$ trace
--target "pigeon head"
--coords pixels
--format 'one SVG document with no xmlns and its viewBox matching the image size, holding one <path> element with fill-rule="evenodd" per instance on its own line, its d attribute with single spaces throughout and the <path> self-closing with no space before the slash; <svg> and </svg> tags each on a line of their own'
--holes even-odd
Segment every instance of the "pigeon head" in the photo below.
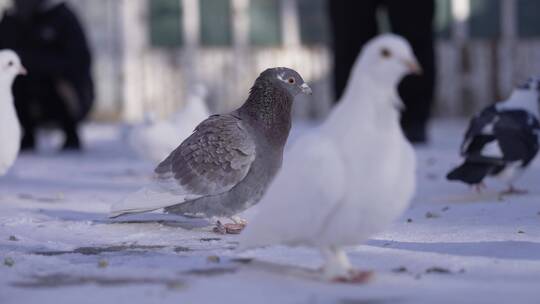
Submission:
<svg viewBox="0 0 540 304">
<path fill-rule="evenodd" d="M 407 74 L 420 74 L 422 71 L 409 43 L 403 38 L 397 35 L 391 34 L 383 34 L 371 40 L 366 44 L 361 53 L 358 60 L 356 69 L 361 68 L 364 74 L 370 75 L 377 83 L 386 84 L 393 87 L 397 85 L 400 80 Z"/>
<path fill-rule="evenodd" d="M 0 50 L 0 84 L 3 85 L 11 86 L 16 76 L 21 75 L 26 75 L 26 70 L 22 65 L 20 60 L 18 56 L 14 51 L 10 50 Z"/>
<path fill-rule="evenodd" d="M 517 86 L 518 89 L 526 90 L 530 90 L 538 92 L 540 92 L 540 75 L 535 75 L 537 76 L 532 76 L 527 79 L 527 81 Z"/>
<path fill-rule="evenodd" d="M 256 82 L 264 81 L 268 81 L 281 88 L 288 92 L 293 97 L 301 93 L 310 95 L 312 92 L 311 88 L 306 84 L 301 76 L 295 70 L 283 67 L 278 67 L 272 68 L 266 70 L 261 73 Z"/>
<path fill-rule="evenodd" d="M 533 75 L 528 78 L 527 81 L 517 86 L 517 89 L 514 94 L 521 94 L 518 92 L 522 92 L 521 95 L 529 96 L 527 98 L 523 98 L 523 100 L 535 100 L 536 104 L 530 107 L 536 109 L 533 113 L 540 116 L 540 75 Z M 528 103 L 531 104 L 531 102 Z"/>
<path fill-rule="evenodd" d="M 277 146 L 284 146 L 290 130 L 291 124 L 291 119 L 292 105 L 295 96 L 300 93 L 311 94 L 311 89 L 297 72 L 288 68 L 279 67 L 268 69 L 262 72 L 256 80 L 250 91 L 249 97 L 246 101 L 237 111 L 240 115 L 249 119 L 259 132 L 263 132 L 267 140 Z"/>
</svg>

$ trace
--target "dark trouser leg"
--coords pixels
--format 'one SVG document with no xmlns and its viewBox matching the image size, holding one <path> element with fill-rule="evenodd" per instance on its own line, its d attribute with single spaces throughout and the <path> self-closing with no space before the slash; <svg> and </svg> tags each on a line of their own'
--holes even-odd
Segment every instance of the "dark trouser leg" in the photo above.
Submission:
<svg viewBox="0 0 540 304">
<path fill-rule="evenodd" d="M 78 125 L 76 120 L 74 116 L 71 112 L 65 101 L 61 98 L 55 93 L 51 93 L 49 97 L 45 101 L 49 109 L 48 116 L 52 118 L 55 123 L 57 123 L 62 130 L 65 136 L 65 141 L 62 150 L 81 150 L 81 145 L 77 129 Z"/>
<path fill-rule="evenodd" d="M 59 109 L 61 109 L 59 112 L 59 123 L 65 135 L 65 140 L 64 144 L 62 148 L 64 150 L 81 150 L 81 144 L 78 133 L 78 125 L 75 119 L 72 114 L 63 102 Z"/>
<path fill-rule="evenodd" d="M 409 1 L 397 0 L 385 0 L 393 32 L 404 37 L 410 42 L 414 52 L 423 68 L 423 75 L 410 75 L 404 78 L 400 84 L 398 89 L 401 97 L 406 105 L 406 109 L 402 117 L 402 126 L 406 135 L 412 142 L 421 143 L 426 141 L 426 127 L 429 117 L 434 95 L 435 77 L 435 62 L 433 28 L 434 7 L 435 5 L 434 0 L 416 0 L 413 5 Z"/>
<path fill-rule="evenodd" d="M 334 62 L 334 91 L 335 101 L 339 100 L 346 86 L 349 77 L 350 71 L 362 47 L 366 42 L 377 34 L 376 9 L 379 1 L 375 0 L 328 0 L 331 27 L 332 27 Z"/>
<path fill-rule="evenodd" d="M 81 148 L 81 144 L 77 128 L 77 124 L 74 120 L 70 120 L 62 123 L 62 128 L 65 134 L 66 138 L 65 142 L 62 149 L 65 150 L 80 150 Z"/>
<path fill-rule="evenodd" d="M 15 82 L 13 86 L 14 99 L 16 111 L 20 122 L 23 129 L 23 135 L 21 143 L 21 150 L 31 150 L 35 149 L 35 134 L 37 125 L 36 118 L 32 116 L 32 99 L 27 93 L 29 92 L 27 82 L 24 78 L 18 78 Z"/>
</svg>

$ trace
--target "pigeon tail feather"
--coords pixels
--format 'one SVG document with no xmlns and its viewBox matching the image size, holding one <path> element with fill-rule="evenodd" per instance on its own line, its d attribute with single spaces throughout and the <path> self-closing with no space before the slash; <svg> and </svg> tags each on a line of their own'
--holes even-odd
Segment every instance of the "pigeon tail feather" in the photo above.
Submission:
<svg viewBox="0 0 540 304">
<path fill-rule="evenodd" d="M 465 183 L 473 185 L 481 182 L 490 172 L 493 168 L 492 164 L 484 163 L 476 163 L 465 161 L 462 165 L 458 166 L 447 174 L 446 178 L 451 181 L 461 181 Z"/>
<path fill-rule="evenodd" d="M 185 200 L 187 196 L 175 196 L 175 195 L 164 191 L 160 191 L 151 187 L 145 187 L 131 194 L 121 201 L 113 205 L 108 218 L 114 218 L 129 214 L 143 213 L 152 211 L 167 207 L 181 202 Z"/>
</svg>

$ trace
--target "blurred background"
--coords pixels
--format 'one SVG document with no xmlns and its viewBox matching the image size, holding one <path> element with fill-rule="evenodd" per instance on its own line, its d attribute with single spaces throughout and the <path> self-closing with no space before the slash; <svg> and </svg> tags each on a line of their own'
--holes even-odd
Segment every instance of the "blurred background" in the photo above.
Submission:
<svg viewBox="0 0 540 304">
<path fill-rule="evenodd" d="M 295 106 L 296 117 L 323 118 L 332 106 L 332 63 L 327 3 L 323 0 L 67 0 L 68 4 L 79 16 L 87 34 L 94 61 L 92 69 L 96 90 L 96 98 L 91 117 L 95 120 L 136 122 L 142 120 L 146 112 L 151 110 L 164 117 L 182 107 L 187 95 L 198 82 L 204 84 L 209 91 L 208 105 L 212 113 L 229 110 L 243 102 L 254 79 L 264 69 L 271 66 L 289 66 L 299 71 L 312 86 L 314 93 L 310 100 L 300 100 Z M 437 84 L 434 111 L 435 116 L 465 116 L 498 99 L 506 97 L 515 83 L 540 72 L 540 0 L 436 0 L 434 28 L 436 39 Z M 380 9 L 376 17 L 382 30 L 387 31 L 391 27 L 384 9 Z M 0 0 L 2 10 L 10 8 L 11 0 Z"/>
</svg>

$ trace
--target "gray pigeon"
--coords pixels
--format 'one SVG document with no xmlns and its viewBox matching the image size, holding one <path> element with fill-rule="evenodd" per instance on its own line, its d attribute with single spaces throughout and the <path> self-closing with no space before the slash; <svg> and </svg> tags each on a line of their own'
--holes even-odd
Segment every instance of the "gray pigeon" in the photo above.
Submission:
<svg viewBox="0 0 540 304">
<path fill-rule="evenodd" d="M 250 91 L 249 97 L 241 107 L 231 113 L 211 116 L 198 125 L 193 134 L 189 137 L 155 168 L 155 178 L 151 184 L 130 195 L 122 201 L 112 206 L 110 217 L 116 217 L 127 214 L 147 212 L 163 208 L 168 213 L 190 216 L 215 217 L 230 217 L 237 224 L 243 225 L 234 216 L 257 203 L 280 168 L 282 163 L 284 147 L 291 127 L 291 109 L 294 97 L 300 93 L 311 94 L 311 89 L 297 72 L 291 69 L 279 67 L 266 70 L 259 75 Z"/>
</svg>

